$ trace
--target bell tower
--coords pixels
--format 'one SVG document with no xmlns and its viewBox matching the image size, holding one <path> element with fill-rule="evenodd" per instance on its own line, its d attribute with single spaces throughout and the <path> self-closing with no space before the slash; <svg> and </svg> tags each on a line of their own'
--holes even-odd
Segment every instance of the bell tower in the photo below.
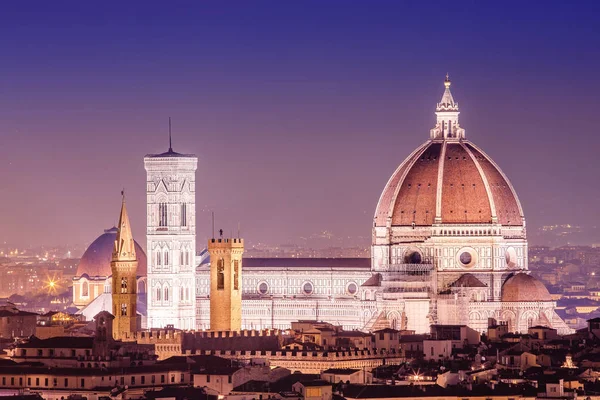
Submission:
<svg viewBox="0 0 600 400">
<path fill-rule="evenodd" d="M 210 330 L 215 331 L 240 331 L 242 316 L 241 310 L 242 298 L 242 257 L 244 249 L 243 238 L 234 238 L 226 239 L 221 237 L 217 239 L 213 238 L 208 241 L 208 249 L 211 261 L 210 272 Z"/>
<path fill-rule="evenodd" d="M 170 142 L 169 151 L 159 154 L 150 154 L 145 156 L 144 163 L 147 174 L 146 190 L 147 198 L 147 224 L 146 228 L 148 263 L 148 280 L 147 303 L 148 320 L 147 324 L 149 328 L 162 328 L 171 324 L 175 329 L 190 330 L 196 329 L 196 278 L 195 274 L 196 236 L 195 209 L 195 176 L 198 158 L 192 154 L 182 154 L 174 151 Z"/>
<path fill-rule="evenodd" d="M 112 332 L 114 339 L 119 340 L 127 339 L 133 337 L 133 333 L 137 330 L 137 279 L 137 269 L 138 263 L 135 248 L 135 243 L 133 239 L 125 202 L 124 193 L 123 198 L 119 224 L 113 251 L 111 264 L 112 276 L 112 294 L 113 314 L 115 318 L 112 324 Z"/>
</svg>

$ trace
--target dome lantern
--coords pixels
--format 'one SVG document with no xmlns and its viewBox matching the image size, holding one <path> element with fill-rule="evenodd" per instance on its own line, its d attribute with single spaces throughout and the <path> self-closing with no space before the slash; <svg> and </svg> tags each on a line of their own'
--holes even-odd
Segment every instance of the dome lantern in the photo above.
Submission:
<svg viewBox="0 0 600 400">
<path fill-rule="evenodd" d="M 430 132 L 431 139 L 452 140 L 460 140 L 465 138 L 465 130 L 460 127 L 458 119 L 459 113 L 458 103 L 454 101 L 453 97 L 450 90 L 451 82 L 447 73 L 444 83 L 445 89 L 441 100 L 436 107 L 436 125 Z"/>
</svg>

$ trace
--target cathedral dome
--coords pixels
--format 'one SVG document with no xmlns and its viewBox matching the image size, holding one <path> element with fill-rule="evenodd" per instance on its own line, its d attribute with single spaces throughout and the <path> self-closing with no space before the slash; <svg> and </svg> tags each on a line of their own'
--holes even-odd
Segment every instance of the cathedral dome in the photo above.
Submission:
<svg viewBox="0 0 600 400">
<path fill-rule="evenodd" d="M 529 302 L 552 301 L 552 297 L 544 284 L 532 276 L 524 273 L 519 273 L 512 276 L 506 281 L 502 287 L 501 301 L 506 302 Z"/>
<path fill-rule="evenodd" d="M 76 275 L 74 276 L 80 276 L 86 274 L 91 277 L 94 276 L 112 276 L 111 265 L 112 254 L 117 233 L 117 228 L 113 227 L 104 231 L 104 233 L 91 243 L 84 253 L 78 265 Z M 147 272 L 147 260 L 144 252 L 136 241 L 135 246 L 138 262 L 137 276 L 146 276 Z"/>
<path fill-rule="evenodd" d="M 485 224 L 498 223 L 505 226 L 524 226 L 523 212 L 517 196 L 510 182 L 497 165 L 479 148 L 464 138 L 464 131 L 458 123 L 458 104 L 454 102 L 450 90 L 450 80 L 445 81 L 446 91 L 436 109 L 437 125 L 431 132 L 430 139 L 414 151 L 398 168 L 390 178 L 381 195 L 374 218 L 375 227 L 400 226 L 430 226 L 434 224 Z"/>
</svg>

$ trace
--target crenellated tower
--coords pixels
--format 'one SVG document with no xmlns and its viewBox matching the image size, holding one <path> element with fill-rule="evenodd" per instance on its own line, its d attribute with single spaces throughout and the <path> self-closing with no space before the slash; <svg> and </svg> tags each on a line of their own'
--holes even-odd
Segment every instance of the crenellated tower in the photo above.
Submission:
<svg viewBox="0 0 600 400">
<path fill-rule="evenodd" d="M 159 154 L 150 154 L 145 156 L 144 163 L 147 174 L 147 228 L 148 286 L 147 303 L 149 328 L 162 328 L 170 325 L 179 329 L 188 330 L 196 328 L 195 265 L 196 241 L 195 208 L 195 174 L 197 167 L 197 156 L 190 154 L 182 154 L 174 152 L 170 144 L 169 151 Z"/>
<path fill-rule="evenodd" d="M 242 301 L 242 257 L 244 250 L 243 239 L 237 238 L 226 239 L 222 238 L 208 240 L 208 249 L 211 261 L 210 274 L 210 330 L 215 331 L 240 331 L 242 319 L 241 305 Z"/>
<path fill-rule="evenodd" d="M 138 260 L 136 255 L 135 244 L 132 234 L 124 196 L 123 194 L 123 198 L 118 228 L 111 261 L 112 279 L 112 299 L 114 320 L 112 324 L 113 338 L 119 340 L 125 340 L 133 337 L 134 332 L 138 330 L 137 307 L 137 275 Z"/>
</svg>

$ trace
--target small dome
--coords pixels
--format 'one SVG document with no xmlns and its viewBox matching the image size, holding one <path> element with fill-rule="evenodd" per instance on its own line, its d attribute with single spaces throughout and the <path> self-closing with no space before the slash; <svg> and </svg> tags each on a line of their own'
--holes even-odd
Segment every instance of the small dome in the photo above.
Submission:
<svg viewBox="0 0 600 400">
<path fill-rule="evenodd" d="M 104 231 L 104 233 L 91 243 L 84 253 L 78 265 L 76 276 L 81 276 L 86 273 L 89 276 L 112 276 L 111 264 L 113 248 L 117 233 L 117 228 L 113 227 Z M 137 276 L 146 276 L 147 272 L 147 259 L 144 252 L 137 242 L 135 242 L 135 248 L 138 261 Z"/>
<path fill-rule="evenodd" d="M 543 283 L 532 276 L 524 273 L 518 273 L 507 279 L 502 288 L 501 300 L 504 302 L 533 302 L 552 301 L 552 298 L 548 290 Z"/>
</svg>

